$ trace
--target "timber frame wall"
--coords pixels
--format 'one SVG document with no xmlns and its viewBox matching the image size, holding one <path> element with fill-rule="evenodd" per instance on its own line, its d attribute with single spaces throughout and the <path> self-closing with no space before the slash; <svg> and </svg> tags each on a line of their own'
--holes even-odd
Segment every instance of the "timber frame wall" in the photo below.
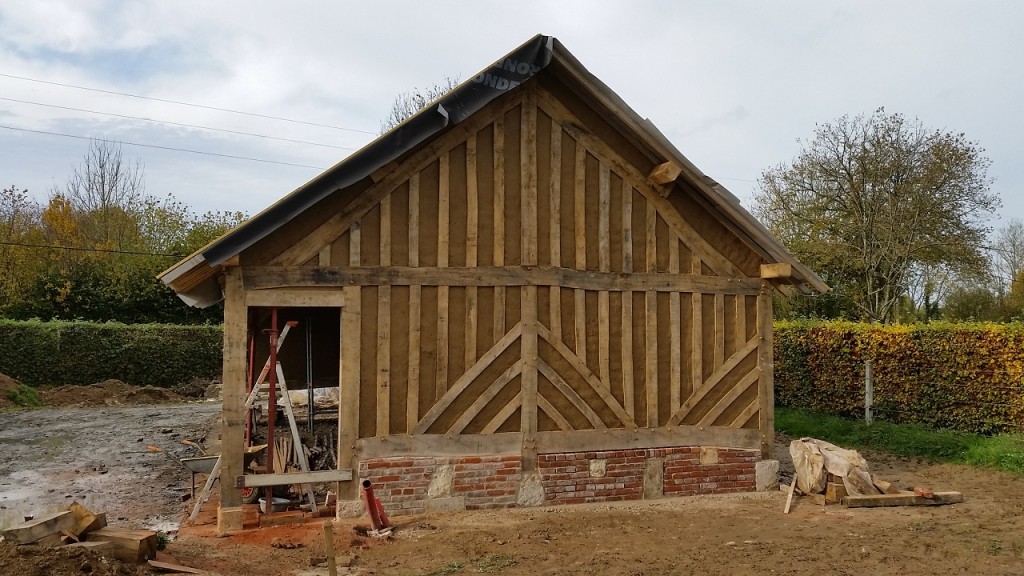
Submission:
<svg viewBox="0 0 1024 576">
<path fill-rule="evenodd" d="M 524 474 L 538 469 L 538 454 L 686 446 L 718 446 L 770 453 L 772 443 L 771 286 L 759 277 L 762 259 L 708 211 L 699 193 L 681 181 L 665 187 L 648 181 L 655 164 L 589 105 L 553 75 L 540 74 L 373 175 L 372 182 L 338 192 L 248 249 L 225 267 L 225 445 L 241 444 L 246 306 L 342 306 L 339 468 L 360 471 L 360 461 L 402 456 L 517 455 Z M 340 498 L 357 498 L 356 481 L 342 483 Z M 238 506 L 231 487 L 223 483 L 222 506 Z"/>
</svg>

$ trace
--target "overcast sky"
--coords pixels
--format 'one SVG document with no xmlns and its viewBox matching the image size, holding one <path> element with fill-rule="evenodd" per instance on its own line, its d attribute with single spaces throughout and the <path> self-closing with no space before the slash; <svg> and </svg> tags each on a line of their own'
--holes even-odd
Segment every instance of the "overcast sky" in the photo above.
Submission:
<svg viewBox="0 0 1024 576">
<path fill-rule="evenodd" d="M 27 188 L 40 202 L 65 181 L 93 137 L 123 141 L 125 154 L 143 161 L 148 192 L 155 195 L 172 194 L 196 210 L 241 210 L 252 215 L 373 139 L 396 94 L 456 77 L 465 80 L 537 33 L 556 36 L 585 65 L 642 116 L 650 118 L 698 167 L 730 189 L 749 207 L 761 171 L 796 156 L 799 138 L 810 139 L 816 124 L 880 108 L 918 118 L 928 127 L 963 132 L 987 150 L 994 187 L 1004 204 L 992 226 L 1024 216 L 1024 162 L 1020 159 L 1024 76 L 1018 71 L 1024 51 L 1024 1 L 683 1 L 413 2 L 205 1 L 0 0 L 0 185 Z M 211 107 L 302 121 L 306 124 L 216 110 Z M 224 132 L 243 132 L 306 142 L 300 143 Z M 111 114 L 148 118 L 160 123 L 122 118 Z"/>
</svg>

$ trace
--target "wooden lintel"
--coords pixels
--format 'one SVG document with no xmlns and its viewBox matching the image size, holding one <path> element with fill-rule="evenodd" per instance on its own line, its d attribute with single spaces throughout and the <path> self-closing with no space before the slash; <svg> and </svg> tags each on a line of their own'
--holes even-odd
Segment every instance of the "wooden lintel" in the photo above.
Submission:
<svg viewBox="0 0 1024 576">
<path fill-rule="evenodd" d="M 235 482 L 236 487 L 261 487 L 313 483 L 337 482 L 352 480 L 353 474 L 351 470 L 320 470 L 322 471 L 245 475 L 237 476 Z"/>
<path fill-rule="evenodd" d="M 762 286 L 760 280 L 755 278 L 736 278 L 676 273 L 626 273 L 585 271 L 543 266 L 496 266 L 469 268 L 428 267 L 252 267 L 242 268 L 246 290 L 260 290 L 285 287 L 298 288 L 354 286 L 476 286 L 480 287 L 555 286 L 584 290 L 683 292 L 756 295 Z"/>
<path fill-rule="evenodd" d="M 260 290 L 248 290 L 245 297 L 247 306 L 256 307 L 340 307 L 344 305 L 344 291 L 338 287 L 330 287 L 328 288 L 275 288 Z"/>
<path fill-rule="evenodd" d="M 763 279 L 788 279 L 792 277 L 792 263 L 776 263 L 762 264 L 760 267 L 760 277 Z"/>
</svg>

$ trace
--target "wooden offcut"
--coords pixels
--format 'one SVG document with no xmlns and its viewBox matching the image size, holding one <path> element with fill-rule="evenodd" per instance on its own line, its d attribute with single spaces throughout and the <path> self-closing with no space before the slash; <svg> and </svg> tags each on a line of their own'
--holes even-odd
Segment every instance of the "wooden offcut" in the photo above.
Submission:
<svg viewBox="0 0 1024 576">
<path fill-rule="evenodd" d="M 22 523 L 7 529 L 2 532 L 5 541 L 15 544 L 28 544 L 36 542 L 48 536 L 55 534 L 59 536 L 62 531 L 74 531 L 77 525 L 77 518 L 73 512 L 66 510 L 45 515 Z"/>
<path fill-rule="evenodd" d="M 137 564 L 145 562 L 156 557 L 157 547 L 157 537 L 156 532 L 148 530 L 134 530 L 108 527 L 104 527 L 89 534 L 88 541 L 106 541 L 112 545 L 111 555 L 123 561 Z"/>
<path fill-rule="evenodd" d="M 912 492 L 906 492 L 898 494 L 864 495 L 854 495 L 846 496 L 842 501 L 843 505 L 850 508 L 859 507 L 913 506 L 926 506 L 962 503 L 965 497 L 959 492 L 951 491 L 947 492 L 934 492 L 934 497 L 930 498 L 917 495 Z"/>
</svg>

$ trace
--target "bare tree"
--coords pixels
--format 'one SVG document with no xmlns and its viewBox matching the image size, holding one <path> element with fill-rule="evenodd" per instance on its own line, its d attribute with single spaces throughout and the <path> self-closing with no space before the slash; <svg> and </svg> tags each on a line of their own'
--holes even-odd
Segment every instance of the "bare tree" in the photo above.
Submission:
<svg viewBox="0 0 1024 576">
<path fill-rule="evenodd" d="M 103 140 L 92 140 L 81 164 L 74 169 L 64 188 L 54 192 L 68 200 L 75 211 L 81 215 L 80 229 L 84 240 L 92 244 L 123 248 L 137 240 L 138 236 L 137 216 L 142 210 L 147 199 L 144 182 L 144 170 L 141 161 L 137 159 L 133 163 L 123 157 L 120 143 Z"/>
<path fill-rule="evenodd" d="M 993 271 L 1005 293 L 1012 291 L 1012 285 L 1021 275 L 1024 270 L 1024 222 L 1018 219 L 1012 219 L 1003 227 L 998 230 L 991 247 Z"/>
<path fill-rule="evenodd" d="M 386 119 L 381 122 L 380 134 L 384 134 L 421 110 L 446 94 L 458 85 L 459 81 L 457 77 L 453 78 L 446 76 L 443 82 L 424 89 L 415 88 L 408 92 L 404 92 L 398 95 L 393 102 L 391 109 Z"/>
</svg>

